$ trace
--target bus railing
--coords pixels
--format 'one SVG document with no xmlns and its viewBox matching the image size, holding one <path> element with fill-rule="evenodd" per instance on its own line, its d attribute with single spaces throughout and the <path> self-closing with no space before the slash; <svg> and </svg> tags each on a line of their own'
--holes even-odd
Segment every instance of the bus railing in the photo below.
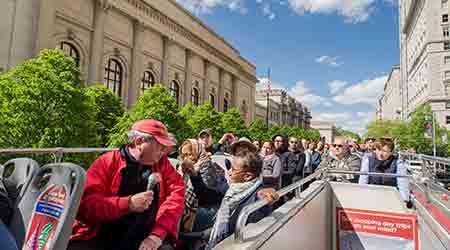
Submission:
<svg viewBox="0 0 450 250">
<path fill-rule="evenodd" d="M 58 147 L 56 148 L 42 148 L 38 149 L 34 148 L 26 148 L 20 149 L 6 148 L 0 149 L 0 154 L 47 154 L 53 156 L 55 160 L 55 163 L 61 163 L 64 156 L 64 154 L 89 153 L 103 153 L 115 150 L 118 148 L 68 148 Z"/>
<path fill-rule="evenodd" d="M 353 171 L 338 170 L 326 168 L 317 170 L 315 173 L 305 178 L 282 189 L 277 192 L 280 198 L 295 190 L 299 190 L 306 183 L 316 178 L 319 179 L 328 180 L 327 176 L 334 174 L 364 175 L 371 176 L 398 178 L 406 178 L 415 183 L 425 180 L 428 183 L 432 183 L 430 179 L 417 180 L 410 175 L 405 175 L 382 173 L 373 173 Z M 244 228 L 250 215 L 254 212 L 269 204 L 269 202 L 265 200 L 261 200 L 243 208 L 237 219 L 236 228 L 234 236 L 236 241 L 240 243 L 244 242 Z M 442 208 L 442 210 L 450 219 L 450 207 L 431 195 L 427 194 L 431 189 L 427 187 L 424 191 L 428 200 L 427 202 L 437 205 Z M 318 192 L 312 192 L 303 197 L 296 196 L 301 199 L 301 200 L 297 208 L 301 209 L 303 207 L 316 196 Z M 267 232 L 274 232 L 283 225 L 279 223 L 275 223 L 267 229 Z M 432 186 L 436 191 L 436 189 L 449 195 L 449 192 L 438 185 L 433 183 L 425 186 Z"/>
</svg>

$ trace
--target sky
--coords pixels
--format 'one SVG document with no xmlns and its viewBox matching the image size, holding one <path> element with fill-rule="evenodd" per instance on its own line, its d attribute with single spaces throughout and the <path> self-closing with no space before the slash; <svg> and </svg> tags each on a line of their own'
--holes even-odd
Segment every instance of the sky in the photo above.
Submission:
<svg viewBox="0 0 450 250">
<path fill-rule="evenodd" d="M 247 60 L 256 65 L 259 89 L 264 88 L 267 81 L 267 71 L 270 66 L 272 87 L 285 88 L 289 94 L 311 108 L 313 120 L 332 121 L 339 127 L 363 134 L 368 122 L 374 119 L 377 100 L 382 93 L 385 84 L 393 65 L 399 64 L 398 4 L 393 0 L 176 0 L 233 45 Z"/>
</svg>

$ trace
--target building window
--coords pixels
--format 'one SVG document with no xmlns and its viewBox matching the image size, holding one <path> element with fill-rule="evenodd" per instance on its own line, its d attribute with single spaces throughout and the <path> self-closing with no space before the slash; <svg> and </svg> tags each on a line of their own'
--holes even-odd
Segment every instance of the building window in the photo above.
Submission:
<svg viewBox="0 0 450 250">
<path fill-rule="evenodd" d="M 443 36 L 445 37 L 449 37 L 449 27 L 444 27 L 443 30 Z"/>
<path fill-rule="evenodd" d="M 447 8 L 448 6 L 448 0 L 441 0 L 441 4 L 442 8 Z"/>
<path fill-rule="evenodd" d="M 79 53 L 75 46 L 70 43 L 64 42 L 64 41 L 60 43 L 60 48 L 64 53 L 66 55 L 72 57 L 75 61 L 77 66 L 81 65 L 80 64 L 80 58 Z"/>
<path fill-rule="evenodd" d="M 446 80 L 450 80 L 450 71 L 445 71 L 444 74 L 444 79 Z"/>
<path fill-rule="evenodd" d="M 450 124 L 450 116 L 446 116 L 446 123 L 447 125 Z"/>
<path fill-rule="evenodd" d="M 448 14 L 444 14 L 443 16 L 442 14 L 442 21 L 443 23 L 447 23 L 448 21 Z"/>
<path fill-rule="evenodd" d="M 223 111 L 226 112 L 228 111 L 229 105 L 228 100 L 226 99 L 224 99 L 224 106 Z"/>
<path fill-rule="evenodd" d="M 446 109 L 450 109 L 450 102 L 449 100 L 446 104 Z"/>
<path fill-rule="evenodd" d="M 210 93 L 209 95 L 209 99 L 210 103 L 214 108 L 215 106 L 215 98 L 214 94 Z"/>
<path fill-rule="evenodd" d="M 199 104 L 199 92 L 197 88 L 192 88 L 191 99 L 192 104 L 194 104 L 196 106 L 200 105 Z"/>
<path fill-rule="evenodd" d="M 104 85 L 105 83 L 106 87 L 110 89 L 119 96 L 121 95 L 121 91 L 123 78 L 123 70 L 121 64 L 115 59 L 109 59 L 105 68 Z"/>
<path fill-rule="evenodd" d="M 445 41 L 447 42 L 444 42 L 444 50 L 450 50 L 450 42 L 449 41 Z"/>
<path fill-rule="evenodd" d="M 170 85 L 169 92 L 172 97 L 175 98 L 177 104 L 179 104 L 179 84 L 174 80 L 173 80 Z"/>
<path fill-rule="evenodd" d="M 145 71 L 143 75 L 143 77 L 141 83 L 141 87 L 142 93 L 147 89 L 154 86 L 155 82 L 155 78 L 151 71 Z"/>
</svg>

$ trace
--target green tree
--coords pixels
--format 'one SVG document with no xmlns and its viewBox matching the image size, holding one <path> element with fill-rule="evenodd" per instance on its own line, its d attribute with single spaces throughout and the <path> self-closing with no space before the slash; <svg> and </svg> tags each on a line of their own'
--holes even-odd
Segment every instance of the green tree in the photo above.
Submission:
<svg viewBox="0 0 450 250">
<path fill-rule="evenodd" d="M 185 118 L 187 124 L 190 129 L 189 137 L 195 138 L 202 129 L 209 128 L 212 132 L 215 139 L 221 136 L 220 132 L 220 116 L 218 112 L 214 110 L 214 109 L 210 103 L 205 103 L 197 107 L 191 104 L 188 104 L 183 107 L 180 112 L 180 116 Z"/>
<path fill-rule="evenodd" d="M 179 115 L 178 106 L 175 100 L 168 92 L 165 88 L 158 84 L 146 90 L 142 96 L 140 96 L 136 104 L 131 109 L 122 116 L 112 130 L 109 136 L 109 146 L 119 146 L 127 142 L 127 132 L 134 122 L 144 119 L 155 119 L 164 123 L 168 128 L 168 130 L 176 135 L 178 141 L 183 140 L 188 132 L 189 128 L 186 123 L 185 118 Z"/>
<path fill-rule="evenodd" d="M 110 131 L 117 123 L 124 113 L 123 104 L 120 97 L 119 97 L 109 89 L 102 85 L 96 85 L 90 87 L 86 89 L 86 95 L 90 98 L 91 102 L 91 108 L 95 115 L 95 119 L 96 127 L 98 139 L 99 147 L 103 147 L 107 144 L 108 140 L 108 135 Z"/>
<path fill-rule="evenodd" d="M 27 147 L 37 148 L 54 147 L 76 147 L 94 145 L 96 139 L 93 121 L 93 113 L 90 108 L 90 101 L 81 87 L 80 72 L 73 59 L 66 56 L 59 50 L 43 50 L 37 58 L 28 60 L 9 71 L 0 74 L 0 147 L 22 148 Z"/>
<path fill-rule="evenodd" d="M 342 128 L 337 128 L 337 134 L 344 137 L 353 139 L 357 141 L 357 143 L 361 143 L 362 141 L 362 140 L 359 134 L 353 132 L 348 130 L 346 130 Z"/>
<path fill-rule="evenodd" d="M 425 135 L 425 126 L 426 122 L 431 121 L 432 115 L 431 107 L 428 105 L 424 105 L 416 109 L 416 111 L 412 113 L 408 122 L 396 121 L 374 121 L 368 125 L 368 129 L 367 136 L 376 138 L 387 137 L 393 138 L 395 140 L 398 150 L 403 150 L 413 148 L 419 153 L 432 155 L 432 139 Z M 448 134 L 448 130 L 440 126 L 435 121 L 436 127 L 436 135 L 437 153 L 441 156 L 446 156 L 448 153 L 448 147 L 447 142 L 442 139 Z"/>
<path fill-rule="evenodd" d="M 269 138 L 267 128 L 265 122 L 259 119 L 257 119 L 253 121 L 248 128 L 248 136 L 253 140 L 261 140 L 259 141 L 267 140 Z"/>
<path fill-rule="evenodd" d="M 220 113 L 220 126 L 219 133 L 222 134 L 229 132 L 232 132 L 239 137 L 248 137 L 249 135 L 247 129 L 245 125 L 245 122 L 240 112 L 237 108 L 232 108 L 227 111 L 228 112 L 222 113 Z"/>
</svg>

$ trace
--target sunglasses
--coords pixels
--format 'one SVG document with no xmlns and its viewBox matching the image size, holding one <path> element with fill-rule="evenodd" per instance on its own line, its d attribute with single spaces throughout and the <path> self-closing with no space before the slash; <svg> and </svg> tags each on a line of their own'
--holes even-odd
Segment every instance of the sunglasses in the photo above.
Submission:
<svg viewBox="0 0 450 250">
<path fill-rule="evenodd" d="M 345 146 L 341 144 L 333 144 L 333 147 L 338 148 L 336 147 L 340 148 L 343 148 Z"/>
</svg>

